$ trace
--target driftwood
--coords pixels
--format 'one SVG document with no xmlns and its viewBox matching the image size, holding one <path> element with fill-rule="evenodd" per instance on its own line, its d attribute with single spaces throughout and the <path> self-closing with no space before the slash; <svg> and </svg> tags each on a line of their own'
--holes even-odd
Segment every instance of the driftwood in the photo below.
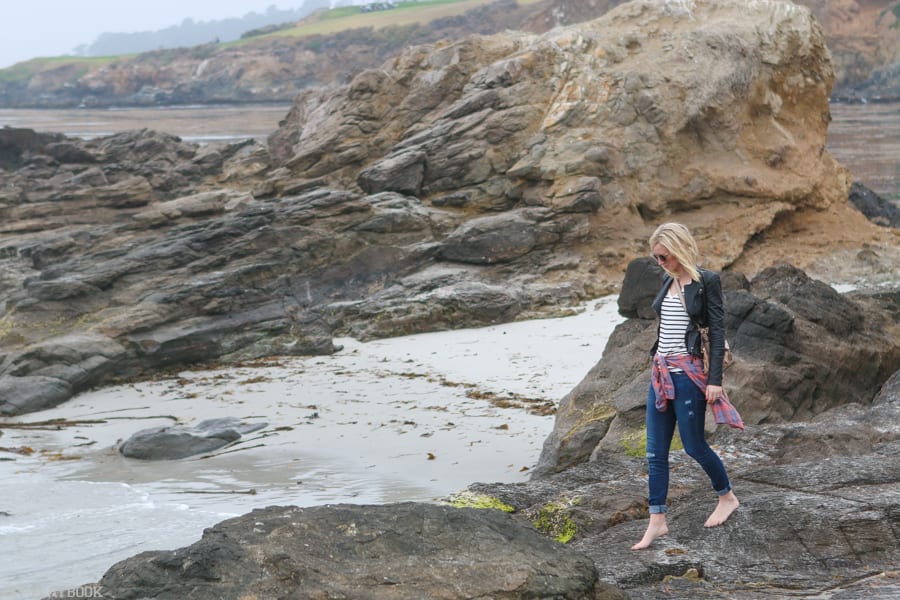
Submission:
<svg viewBox="0 0 900 600">
<path fill-rule="evenodd" d="M 33 422 L 0 422 L 0 429 L 50 430 L 60 430 L 69 427 L 89 425 L 106 424 L 109 420 L 122 419 L 135 420 L 156 419 L 165 418 L 177 422 L 178 418 L 171 415 L 153 415 L 149 416 L 119 417 L 108 417 L 104 419 L 72 420 L 62 418 Z"/>
</svg>

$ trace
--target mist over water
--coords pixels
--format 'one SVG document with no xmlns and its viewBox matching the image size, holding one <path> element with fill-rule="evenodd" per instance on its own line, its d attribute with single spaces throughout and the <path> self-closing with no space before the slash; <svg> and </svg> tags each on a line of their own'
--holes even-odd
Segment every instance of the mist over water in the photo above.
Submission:
<svg viewBox="0 0 900 600">
<path fill-rule="evenodd" d="M 179 136 L 185 141 L 194 143 L 229 142 L 252 138 L 264 143 L 269 134 L 277 130 L 279 124 L 291 107 L 287 105 L 229 105 L 213 106 L 189 105 L 182 106 L 143 108 L 73 109 L 48 110 L 44 109 L 0 109 L 0 126 L 27 128 L 42 132 L 59 132 L 71 137 L 90 139 L 129 130 L 150 129 Z"/>
<path fill-rule="evenodd" d="M 854 178 L 883 197 L 900 207 L 900 103 L 862 104 L 855 105 L 831 104 L 832 123 L 829 128 L 827 149 L 841 163 L 849 168 Z"/>
</svg>

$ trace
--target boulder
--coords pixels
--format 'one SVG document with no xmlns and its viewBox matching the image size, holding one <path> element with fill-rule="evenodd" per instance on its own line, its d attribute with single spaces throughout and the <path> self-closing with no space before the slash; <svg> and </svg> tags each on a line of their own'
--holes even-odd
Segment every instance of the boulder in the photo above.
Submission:
<svg viewBox="0 0 900 600">
<path fill-rule="evenodd" d="M 117 599 L 158 598 L 233 599 L 254 597 L 359 598 L 385 599 L 558 598 L 601 600 L 623 600 L 627 597 L 612 586 L 597 581 L 596 568 L 589 558 L 548 539 L 500 511 L 456 508 L 409 503 L 384 506 L 267 507 L 207 528 L 201 540 L 188 547 L 172 551 L 147 552 L 114 565 L 99 582 L 103 596 Z"/>
<path fill-rule="evenodd" d="M 653 258 L 639 258 L 630 262 L 626 270 L 623 285 L 617 300 L 619 314 L 628 318 L 655 319 L 656 315 L 652 308 L 652 303 L 659 291 L 664 273 Z"/>
<path fill-rule="evenodd" d="M 849 197 L 850 202 L 871 221 L 884 227 L 891 227 L 896 228 L 900 227 L 900 208 L 891 203 L 857 181 L 852 184 Z"/>
<path fill-rule="evenodd" d="M 120 446 L 119 450 L 125 457 L 146 460 L 170 460 L 183 458 L 206 452 L 210 452 L 237 441 L 244 435 L 265 428 L 268 423 L 246 423 L 234 417 L 224 417 L 205 420 L 192 427 L 180 425 L 150 428 L 136 432 Z"/>
<path fill-rule="evenodd" d="M 81 332 L 46 339 L 28 346 L 20 351 L 7 354 L 0 363 L 4 374 L 0 378 L 0 412 L 7 414 L 18 414 L 51 408 L 60 404 L 75 394 L 90 388 L 115 373 L 124 373 L 123 364 L 126 354 L 125 348 L 113 339 L 96 333 Z"/>
</svg>

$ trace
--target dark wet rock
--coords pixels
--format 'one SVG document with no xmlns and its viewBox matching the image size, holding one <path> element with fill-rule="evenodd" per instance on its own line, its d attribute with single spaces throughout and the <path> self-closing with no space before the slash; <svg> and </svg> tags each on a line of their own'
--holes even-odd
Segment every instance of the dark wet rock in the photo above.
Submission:
<svg viewBox="0 0 900 600">
<path fill-rule="evenodd" d="M 147 552 L 114 565 L 99 582 L 103 597 L 122 600 L 152 597 L 162 599 L 190 598 L 203 599 L 274 598 L 279 597 L 405 599 L 437 598 L 452 599 L 487 598 L 563 598 L 591 600 L 624 600 L 626 596 L 611 586 L 597 581 L 596 568 L 590 559 L 544 537 L 501 512 L 411 503 L 385 506 L 267 507 L 207 528 L 199 542 L 175 551 Z"/>
<path fill-rule="evenodd" d="M 38 133 L 31 129 L 17 128 L 6 126 L 0 129 L 0 168 L 7 169 L 13 169 L 22 166 L 32 154 L 41 152 L 47 147 L 64 140 L 64 136 L 56 133 Z"/>
<path fill-rule="evenodd" d="M 900 208 L 886 200 L 859 182 L 853 182 L 849 197 L 850 202 L 864 214 L 871 221 L 881 226 L 896 228 L 900 227 Z"/>
<path fill-rule="evenodd" d="M 623 285 L 617 301 L 619 314 L 628 318 L 655 319 L 656 314 L 651 305 L 660 288 L 663 272 L 652 258 L 640 258 L 632 261 L 627 268 Z"/>
<path fill-rule="evenodd" d="M 119 450 L 125 457 L 147 460 L 166 460 L 177 459 L 215 450 L 237 441 L 244 435 L 265 428 L 268 423 L 246 423 L 232 416 L 205 420 L 192 427 L 179 425 L 151 428 L 136 432 L 120 446 Z"/>
<path fill-rule="evenodd" d="M 807 422 L 751 426 L 744 432 L 718 431 L 714 443 L 724 460 L 741 506 L 723 527 L 709 529 L 702 527 L 716 500 L 702 471 L 681 451 L 672 452 L 668 520 L 669 534 L 638 554 L 629 549 L 642 535 L 647 523 L 646 460 L 619 452 L 598 451 L 588 462 L 520 484 L 475 484 L 469 490 L 493 496 L 516 509 L 517 517 L 533 522 L 566 523 L 575 534 L 570 546 L 593 557 L 604 581 L 623 588 L 632 598 L 694 597 L 699 598 L 767 598 L 789 589 L 792 597 L 815 598 L 824 590 L 850 588 L 869 575 L 889 574 L 861 588 L 862 595 L 839 595 L 848 598 L 889 598 L 900 589 L 900 582 L 890 578 L 900 556 L 898 541 L 900 466 L 900 385 L 900 370 L 885 384 L 873 405 L 852 404 L 836 407 Z"/>
</svg>

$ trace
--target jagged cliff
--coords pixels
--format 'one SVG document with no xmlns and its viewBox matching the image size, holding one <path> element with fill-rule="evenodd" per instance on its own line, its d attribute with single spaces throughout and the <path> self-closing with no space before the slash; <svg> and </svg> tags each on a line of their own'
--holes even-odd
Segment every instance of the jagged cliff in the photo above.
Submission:
<svg viewBox="0 0 900 600">
<path fill-rule="evenodd" d="M 333 34 L 301 37 L 267 36 L 228 46 L 212 44 L 188 49 L 156 51 L 110 61 L 37 61 L 5 70 L 0 77 L 0 107 L 46 107 L 156 105 L 235 102 L 290 102 L 296 94 L 310 87 L 342 82 L 364 69 L 373 67 L 411 45 L 459 39 L 473 33 L 488 34 L 512 29 L 541 34 L 554 27 L 595 19 L 623 0 L 548 0 L 520 5 L 513 0 L 500 0 L 460 15 L 439 19 L 425 24 L 349 30 Z M 846 99 L 900 99 L 896 75 L 900 59 L 900 3 L 896 0 L 799 0 L 798 4 L 810 7 L 823 28 L 836 71 L 835 98 Z"/>
</svg>

